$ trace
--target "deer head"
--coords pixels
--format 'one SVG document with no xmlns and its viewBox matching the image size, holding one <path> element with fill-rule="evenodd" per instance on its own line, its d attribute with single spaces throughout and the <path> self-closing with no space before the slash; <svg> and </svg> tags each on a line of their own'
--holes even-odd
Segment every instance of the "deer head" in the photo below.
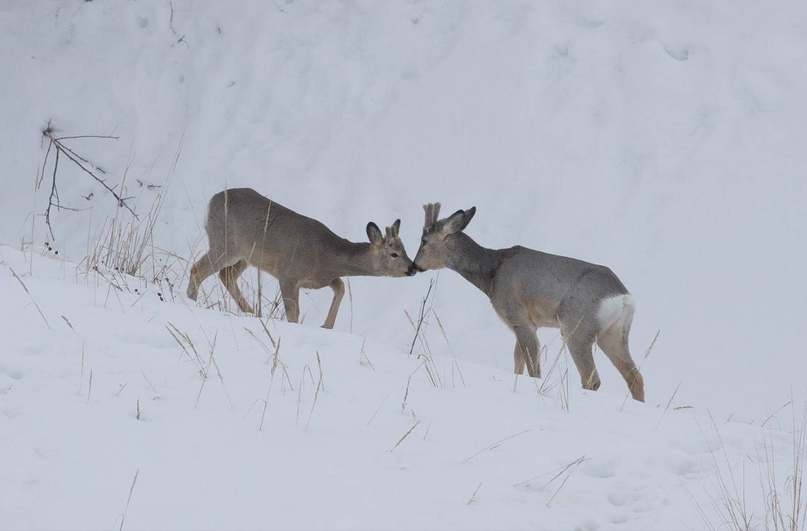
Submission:
<svg viewBox="0 0 807 531">
<path fill-rule="evenodd" d="M 399 235 L 400 219 L 385 229 L 384 235 L 375 223 L 371 222 L 367 224 L 367 233 L 370 243 L 370 260 L 376 273 L 380 275 L 393 277 L 408 276 L 413 276 L 417 271 L 412 260 L 408 256 Z"/>
<path fill-rule="evenodd" d="M 414 261 L 415 267 L 418 271 L 425 271 L 431 269 L 438 269 L 446 267 L 448 259 L 448 247 L 451 237 L 465 228 L 470 222 L 476 211 L 475 207 L 465 210 L 459 210 L 447 218 L 438 220 L 441 203 L 431 203 L 424 205 L 425 217 L 424 226 L 420 245 Z"/>
</svg>

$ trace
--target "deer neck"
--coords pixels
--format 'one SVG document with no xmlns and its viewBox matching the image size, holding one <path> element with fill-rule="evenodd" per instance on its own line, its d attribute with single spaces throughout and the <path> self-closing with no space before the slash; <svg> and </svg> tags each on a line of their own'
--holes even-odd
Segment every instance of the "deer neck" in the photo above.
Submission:
<svg viewBox="0 0 807 531">
<path fill-rule="evenodd" d="M 373 269 L 370 257 L 370 243 L 358 243 L 343 239 L 338 242 L 337 247 L 331 255 L 332 258 L 327 266 L 328 272 L 338 277 L 349 276 L 375 276 L 379 274 Z"/>
<path fill-rule="evenodd" d="M 490 297 L 493 280 L 502 260 L 497 251 L 483 247 L 461 231 L 452 235 L 448 247 L 449 255 L 447 267 L 455 271 Z"/>
</svg>

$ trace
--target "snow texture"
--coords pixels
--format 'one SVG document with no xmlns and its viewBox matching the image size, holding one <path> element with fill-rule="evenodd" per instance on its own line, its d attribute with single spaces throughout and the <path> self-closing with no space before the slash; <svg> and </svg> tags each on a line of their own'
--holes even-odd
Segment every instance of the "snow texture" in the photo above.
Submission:
<svg viewBox="0 0 807 531">
<path fill-rule="evenodd" d="M 720 479 L 735 485 L 756 525 L 765 525 L 766 488 L 757 475 L 774 466 L 784 494 L 806 397 L 804 342 L 807 242 L 807 5 L 801 2 L 647 2 L 612 5 L 593 1 L 273 1 L 143 0 L 124 2 L 55 0 L 47 2 L 0 2 L 0 401 L 0 529 L 694 529 L 725 524 Z M 334 331 L 320 330 L 332 296 L 328 288 L 301 295 L 302 325 L 241 315 L 215 277 L 204 282 L 199 304 L 184 297 L 188 268 L 206 249 L 203 226 L 207 200 L 225 187 L 251 187 L 353 241 L 365 241 L 368 220 L 385 227 L 401 217 L 401 238 L 415 256 L 426 203 L 440 201 L 446 211 L 478 207 L 466 233 L 486 247 L 524 246 L 606 265 L 616 272 L 637 302 L 630 346 L 646 382 L 647 404 L 626 400 L 625 383 L 601 352 L 594 353 L 603 387 L 586 392 L 556 330 L 541 330 L 543 380 L 512 375 L 514 339 L 481 292 L 449 269 L 400 279 L 352 277 Z M 100 182 L 52 148 L 47 131 L 62 142 L 139 216 L 136 220 Z M 264 314 L 271 313 L 277 282 L 261 276 Z M 117 250 L 140 247 L 144 253 L 131 272 Z M 259 275 L 251 268 L 243 278 L 246 293 L 255 301 Z M 420 335 L 412 330 L 432 281 Z"/>
</svg>

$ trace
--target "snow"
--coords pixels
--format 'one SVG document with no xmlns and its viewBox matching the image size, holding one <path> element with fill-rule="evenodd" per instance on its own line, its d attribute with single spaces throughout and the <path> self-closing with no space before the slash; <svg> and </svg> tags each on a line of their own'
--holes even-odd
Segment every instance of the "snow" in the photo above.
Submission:
<svg viewBox="0 0 807 531">
<path fill-rule="evenodd" d="M 800 4 L 650 2 L 612 6 L 597 2 L 391 1 L 112 2 L 0 2 L 0 295 L 0 529 L 300 529 L 323 528 L 694 529 L 724 525 L 723 499 L 742 496 L 755 525 L 766 523 L 764 474 L 774 466 L 782 494 L 793 471 L 805 394 L 802 327 L 807 249 L 807 128 L 807 10 Z M 401 217 L 401 237 L 415 255 L 426 202 L 442 201 L 444 214 L 476 205 L 478 213 L 465 231 L 482 245 L 499 248 L 517 244 L 606 265 L 617 273 L 637 301 L 630 348 L 645 377 L 647 404 L 627 400 L 624 381 L 601 353 L 595 355 L 603 383 L 599 392 L 585 392 L 555 330 L 542 331 L 544 379 L 517 378 L 511 373 L 513 338 L 482 293 L 450 270 L 402 279 L 352 277 L 334 331 L 320 330 L 332 295 L 326 288 L 302 296 L 302 325 L 240 315 L 214 278 L 205 281 L 200 305 L 184 298 L 189 264 L 205 250 L 202 226 L 207 200 L 226 186 L 254 188 L 354 241 L 364 241 L 367 221 L 386 226 Z M 140 216 L 135 221 L 100 184 L 63 157 L 56 173 L 61 210 L 52 207 L 51 234 L 45 220 L 54 172 L 54 152 L 43 169 L 50 125 L 56 136 L 115 136 L 65 140 Z M 132 232 L 147 236 L 143 264 L 133 277 L 120 273 L 101 243 Z M 411 328 L 433 280 L 421 337 Z M 266 314 L 277 283 L 263 275 Z M 252 269 L 243 278 L 253 299 L 257 276 Z"/>
</svg>

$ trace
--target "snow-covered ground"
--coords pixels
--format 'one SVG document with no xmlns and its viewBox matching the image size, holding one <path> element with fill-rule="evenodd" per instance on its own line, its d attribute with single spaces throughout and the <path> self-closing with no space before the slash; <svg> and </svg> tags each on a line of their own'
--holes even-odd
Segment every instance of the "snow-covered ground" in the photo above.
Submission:
<svg viewBox="0 0 807 531">
<path fill-rule="evenodd" d="M 777 489 L 786 492 L 805 401 L 803 327 L 807 246 L 807 7 L 797 1 L 607 4 L 595 2 L 263 1 L 0 2 L 0 486 L 0 528 L 361 528 L 690 529 L 723 525 L 725 500 L 741 499 L 754 524 L 765 523 L 766 473 L 775 469 Z M 414 255 L 427 202 L 441 201 L 446 212 L 477 206 L 468 234 L 487 247 L 525 246 L 605 264 L 617 272 L 638 301 L 630 345 L 646 379 L 647 404 L 625 401 L 625 383 L 600 352 L 595 355 L 604 384 L 597 393 L 584 392 L 554 330 L 543 331 L 545 379 L 536 381 L 511 375 L 513 338 L 480 292 L 450 270 L 402 279 L 353 277 L 334 331 L 321 330 L 332 292 L 312 291 L 302 297 L 303 325 L 239 315 L 212 277 L 203 286 L 202 305 L 184 298 L 189 262 L 206 250 L 202 226 L 208 198 L 224 187 L 250 186 L 356 242 L 366 240 L 364 225 L 402 219 L 401 237 Z M 51 148 L 45 130 L 62 141 L 140 217 L 136 221 L 97 180 Z M 128 236 L 141 237 L 144 261 L 131 277 L 116 271 L 121 252 L 139 247 Z M 434 279 L 422 332 L 410 354 L 419 307 Z M 262 276 L 266 311 L 277 284 Z M 59 204 L 45 221 L 55 181 Z M 252 269 L 243 281 L 254 288 L 258 276 Z"/>
</svg>

